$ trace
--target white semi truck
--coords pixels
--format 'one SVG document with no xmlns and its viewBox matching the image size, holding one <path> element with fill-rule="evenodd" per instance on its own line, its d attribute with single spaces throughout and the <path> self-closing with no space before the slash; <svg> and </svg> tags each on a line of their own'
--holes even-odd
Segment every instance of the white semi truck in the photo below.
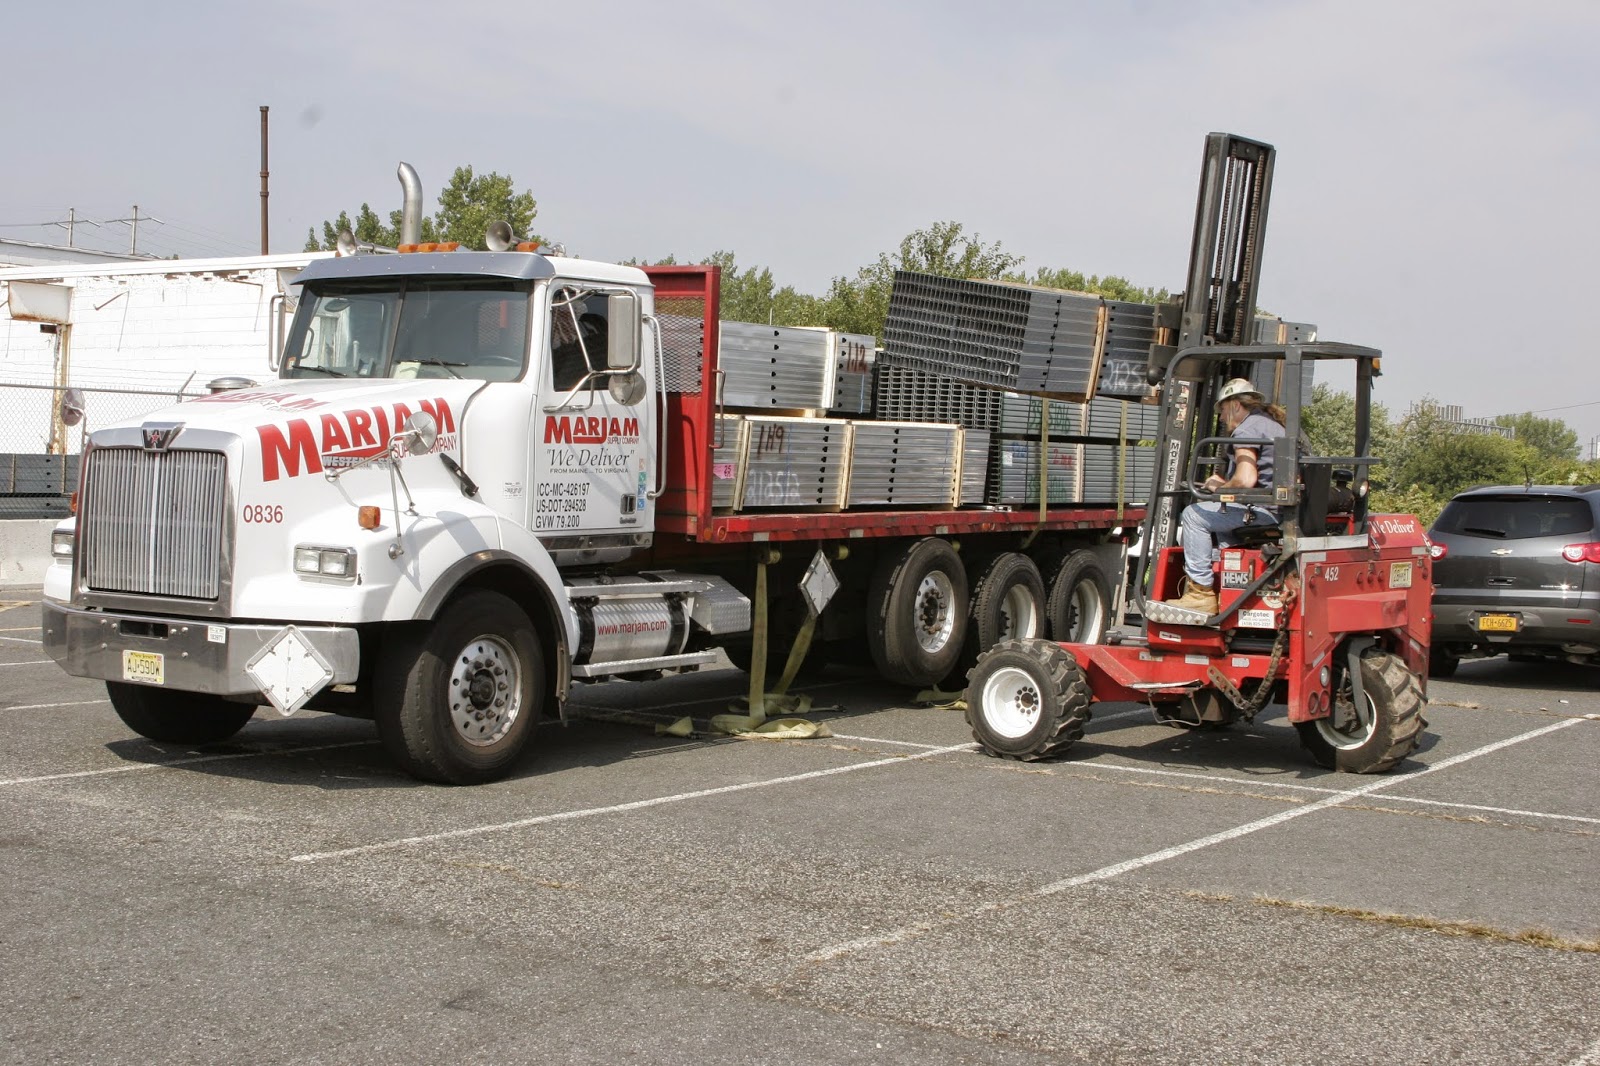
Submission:
<svg viewBox="0 0 1600 1066">
<path fill-rule="evenodd" d="M 295 280 L 302 291 L 275 381 L 227 388 L 91 435 L 74 519 L 55 530 L 45 588 L 43 644 L 69 674 L 103 679 L 121 720 L 147 738 L 196 744 L 230 737 L 263 705 L 371 717 L 397 763 L 424 780 L 474 784 L 509 773 L 525 755 L 540 719 L 561 713 L 574 684 L 703 669 L 721 648 L 754 673 L 782 661 L 798 633 L 820 650 L 866 649 L 881 676 L 913 686 L 938 684 L 1004 636 L 1096 641 L 1111 616 L 1123 545 L 1112 533 L 1142 519 L 1153 449 L 1136 447 L 1159 409 L 1117 399 L 1055 403 L 1009 395 L 986 431 L 959 412 L 930 417 L 950 391 L 904 389 L 873 414 L 870 356 L 858 340 L 818 330 L 819 371 L 804 371 L 797 339 L 772 329 L 770 358 L 757 326 L 733 342 L 718 320 L 718 271 L 705 267 L 633 268 L 546 254 L 501 233 L 488 253 L 403 245 L 402 254 L 354 254 L 310 262 Z M 816 401 L 785 399 L 783 381 L 797 372 L 818 388 Z M 1100 360 L 1108 326 L 1103 312 L 1081 343 Z M 836 590 L 813 622 L 807 597 Z M 741 381 L 743 410 L 728 406 Z"/>
</svg>

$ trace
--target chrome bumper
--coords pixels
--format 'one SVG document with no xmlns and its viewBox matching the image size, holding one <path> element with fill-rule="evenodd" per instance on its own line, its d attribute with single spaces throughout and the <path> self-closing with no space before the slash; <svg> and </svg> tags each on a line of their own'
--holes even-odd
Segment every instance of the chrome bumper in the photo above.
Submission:
<svg viewBox="0 0 1600 1066">
<path fill-rule="evenodd" d="M 160 653 L 165 659 L 163 687 L 184 691 L 237 696 L 261 695 L 261 687 L 247 673 L 247 665 L 287 626 L 239 624 L 71 608 L 46 600 L 42 605 L 43 649 L 71 675 L 117 681 L 125 680 L 123 651 Z M 350 684 L 356 680 L 360 664 L 358 632 L 352 627 L 296 625 L 299 635 L 314 646 L 333 672 L 332 684 Z"/>
</svg>

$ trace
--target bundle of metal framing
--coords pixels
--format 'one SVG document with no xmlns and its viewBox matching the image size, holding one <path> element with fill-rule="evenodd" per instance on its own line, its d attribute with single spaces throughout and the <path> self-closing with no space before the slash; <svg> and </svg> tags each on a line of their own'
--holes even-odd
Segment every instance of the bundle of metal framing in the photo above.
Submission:
<svg viewBox="0 0 1600 1066">
<path fill-rule="evenodd" d="M 951 278 L 898 270 L 894 277 L 884 335 L 885 351 L 895 362 L 967 382 L 1083 400 L 1093 391 L 1103 330 L 1102 302 L 1099 297 L 997 282 Z"/>
<path fill-rule="evenodd" d="M 1008 437 L 1026 437 L 1039 438 L 1042 428 L 1051 439 L 1080 436 L 1083 431 L 1083 404 L 1005 393 L 1001 402 L 999 433 Z M 1048 409 L 1048 425 L 1041 428 L 1041 420 Z"/>
<path fill-rule="evenodd" d="M 843 419 L 747 416 L 741 420 L 745 427 L 738 496 L 733 505 L 736 509 L 767 508 L 841 508 L 848 471 L 851 424 Z"/>
<path fill-rule="evenodd" d="M 1089 438 L 1108 438 L 1116 440 L 1155 440 L 1159 435 L 1161 423 L 1161 407 L 1157 404 L 1145 404 L 1098 396 L 1086 405 L 1086 417 L 1082 436 Z"/>
<path fill-rule="evenodd" d="M 999 431 L 1002 394 L 997 390 L 967 383 L 898 362 L 886 353 L 881 353 L 876 364 L 875 402 L 873 408 L 877 417 L 889 420 L 951 422 L 969 429 Z"/>
<path fill-rule="evenodd" d="M 1040 502 L 1040 442 L 1036 440 L 1006 439 L 995 442 L 991 459 L 988 484 L 988 503 L 995 505 L 1019 505 Z M 1078 503 L 1081 499 L 1081 467 L 1084 444 L 1050 441 L 1047 445 L 1044 475 L 1048 503 L 1055 504 Z"/>
<path fill-rule="evenodd" d="M 713 508 L 727 512 L 769 508 L 838 510 L 850 506 L 959 506 L 983 504 L 989 433 L 938 423 L 855 421 L 834 418 L 725 414 L 718 417 L 712 474 Z"/>
<path fill-rule="evenodd" d="M 726 406 L 757 409 L 825 410 L 832 406 L 835 375 L 827 331 L 736 322 L 722 322 L 720 343 L 721 399 Z"/>
<path fill-rule="evenodd" d="M 865 335 L 828 331 L 829 343 L 834 372 L 834 390 L 829 412 L 840 414 L 869 414 L 873 413 L 875 374 L 877 354 L 875 337 Z"/>
<path fill-rule="evenodd" d="M 1096 386 L 1097 395 L 1139 400 L 1154 393 L 1147 376 L 1150 347 L 1157 339 L 1156 307 L 1150 304 L 1105 300 L 1106 322 L 1104 346 Z"/>
<path fill-rule="evenodd" d="M 1080 503 L 1133 503 L 1148 499 L 1155 469 L 1156 448 L 1127 444 L 1083 444 L 1081 495 Z"/>
<path fill-rule="evenodd" d="M 713 496 L 712 505 L 715 510 L 733 510 L 742 499 L 741 484 L 744 470 L 745 448 L 748 423 L 740 415 L 720 415 L 717 420 L 713 454 L 712 476 Z"/>
<path fill-rule="evenodd" d="M 961 427 L 930 423 L 857 421 L 853 425 L 847 506 L 891 505 L 948 505 L 960 499 L 962 488 L 960 471 L 963 455 Z"/>
</svg>

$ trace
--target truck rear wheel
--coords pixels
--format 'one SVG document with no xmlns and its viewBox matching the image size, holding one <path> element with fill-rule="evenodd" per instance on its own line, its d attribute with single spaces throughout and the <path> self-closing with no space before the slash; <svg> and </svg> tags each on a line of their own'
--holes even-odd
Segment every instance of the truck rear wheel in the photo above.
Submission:
<svg viewBox="0 0 1600 1066">
<path fill-rule="evenodd" d="M 1295 724 L 1303 745 L 1321 767 L 1352 773 L 1379 773 L 1389 771 L 1414 749 L 1426 724 L 1422 714 L 1425 703 L 1421 682 L 1397 655 L 1375 650 L 1364 653 L 1360 662 L 1365 708 L 1356 708 L 1347 683 L 1336 695 L 1333 712 L 1327 717 Z"/>
<path fill-rule="evenodd" d="M 200 744 L 221 741 L 233 736 L 254 716 L 255 706 L 231 701 L 215 695 L 180 691 L 108 680 L 106 686 L 110 701 L 119 718 L 133 731 L 151 740 L 187 744 Z"/>
<path fill-rule="evenodd" d="M 1007 552 L 994 556 L 974 570 L 978 575 L 972 586 L 971 605 L 964 648 L 955 670 L 940 684 L 941 688 L 964 688 L 966 674 L 982 654 L 1003 640 L 1018 640 L 1044 636 L 1046 625 L 1044 582 L 1037 565 L 1023 553 Z"/>
<path fill-rule="evenodd" d="M 1086 549 L 1079 549 L 1068 554 L 1052 578 L 1046 611 L 1051 639 L 1063 643 L 1096 644 L 1104 640 L 1110 623 L 1111 603 L 1110 585 L 1095 553 Z"/>
<path fill-rule="evenodd" d="M 963 648 L 969 607 L 967 578 L 959 556 L 946 540 L 930 536 L 911 543 L 897 553 L 886 555 L 879 563 L 870 588 L 871 627 L 868 641 L 878 673 L 890 681 L 923 688 L 937 683 L 953 671 Z"/>
<path fill-rule="evenodd" d="M 1086 676 L 1075 658 L 1058 643 L 1037 639 L 1001 642 L 984 655 L 971 673 L 966 693 L 966 718 L 978 743 L 991 755 L 1027 761 L 1043 759 L 1062 752 L 1082 736 L 1091 714 L 1092 697 Z"/>
<path fill-rule="evenodd" d="M 538 639 L 526 612 L 505 596 L 485 590 L 471 590 L 449 602 L 431 624 L 393 635 L 383 655 L 375 718 L 383 744 L 400 765 L 417 778 L 449 784 L 475 784 L 495 780 L 509 772 L 530 741 L 550 685 Z"/>
</svg>

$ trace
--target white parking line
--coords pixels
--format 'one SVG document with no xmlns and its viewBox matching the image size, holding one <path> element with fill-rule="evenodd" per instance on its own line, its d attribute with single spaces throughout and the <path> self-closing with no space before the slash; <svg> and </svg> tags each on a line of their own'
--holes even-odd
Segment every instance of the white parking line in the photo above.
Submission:
<svg viewBox="0 0 1600 1066">
<path fill-rule="evenodd" d="M 44 664 L 53 664 L 56 660 L 35 660 L 12 662 L 0 662 L 0 667 L 41 665 Z"/>
<path fill-rule="evenodd" d="M 245 752 L 198 756 L 161 762 L 135 764 L 101 769 L 6 779 L 0 779 L 0 787 L 85 778 L 124 773 L 164 769 L 206 763 L 272 756 L 295 754 L 359 746 L 374 745 L 379 742 L 374 739 L 320 745 L 253 750 Z"/>
<path fill-rule="evenodd" d="M 1325 795 L 1344 794 L 1338 789 L 1255 779 L 1245 779 L 1223 775 L 1154 769 L 1101 762 L 1085 762 L 1061 765 L 1057 768 L 1064 772 L 1081 769 L 1104 770 L 1123 773 L 1170 777 L 1256 788 L 1269 788 L 1307 792 Z M 1390 794 L 1385 796 L 1387 801 L 1470 810 L 1496 814 L 1573 821 L 1591 824 L 1600 824 L 1600 818 L 1488 806 Z"/>
<path fill-rule="evenodd" d="M 8 637 L 0 636 L 0 641 L 29 644 L 34 645 L 42 645 L 42 640 L 38 639 L 31 639 Z"/>
<path fill-rule="evenodd" d="M 845 740 L 857 742 L 907 747 L 929 750 L 938 749 L 938 745 L 855 735 L 834 733 L 832 735 L 834 739 Z"/>
<path fill-rule="evenodd" d="M 0 711 L 23 711 L 64 707 L 85 706 L 110 703 L 108 699 L 102 698 L 97 700 L 66 702 L 48 703 L 28 705 L 8 706 L 0 706 Z"/>
<path fill-rule="evenodd" d="M 309 863 L 533 826 L 643 809 L 708 797 L 770 787 L 910 762 L 951 753 L 975 750 L 976 745 L 971 743 L 934 749 L 918 753 L 764 780 L 748 782 L 618 804 L 612 806 L 565 811 L 506 822 L 482 825 L 418 836 L 384 841 L 337 850 L 291 856 L 290 862 Z"/>
<path fill-rule="evenodd" d="M 1126 873 L 1246 836 L 1421 776 L 1433 773 L 1576 724 L 1582 719 L 1569 719 L 1453 756 L 1413 774 L 1384 778 L 1239 826 L 1069 878 L 1056 881 L 1023 895 L 991 901 L 966 911 L 829 946 L 805 957 L 808 962 L 825 962 L 854 953 L 911 940 L 933 930 L 999 911 L 1016 905 Z"/>
</svg>

